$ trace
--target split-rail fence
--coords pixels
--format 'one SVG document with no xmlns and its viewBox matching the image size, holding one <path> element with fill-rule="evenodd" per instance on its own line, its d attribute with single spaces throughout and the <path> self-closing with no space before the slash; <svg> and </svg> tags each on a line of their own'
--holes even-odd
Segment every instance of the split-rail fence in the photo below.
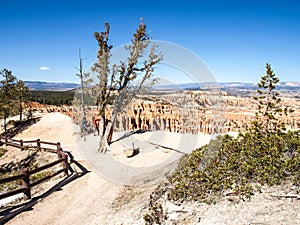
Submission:
<svg viewBox="0 0 300 225">
<path fill-rule="evenodd" d="M 20 193 L 24 193 L 24 199 L 31 199 L 31 188 L 36 186 L 50 179 L 59 174 L 63 173 L 68 177 L 69 166 L 68 159 L 68 155 L 62 150 L 60 142 L 55 143 L 43 141 L 39 139 L 35 140 L 18 140 L 10 138 L 0 136 L 0 144 L 4 144 L 7 146 L 12 146 L 18 148 L 22 150 L 28 148 L 36 148 L 37 150 L 41 150 L 57 154 L 58 158 L 57 160 L 50 163 L 31 170 L 29 168 L 25 168 L 19 171 L 19 175 L 12 176 L 0 179 L 0 185 L 15 181 L 21 180 L 22 185 L 16 189 L 5 192 L 0 194 L 0 200 Z M 37 173 L 55 166 L 61 164 L 62 168 L 51 174 L 41 178 L 38 180 L 31 182 L 30 180 L 30 176 Z"/>
</svg>

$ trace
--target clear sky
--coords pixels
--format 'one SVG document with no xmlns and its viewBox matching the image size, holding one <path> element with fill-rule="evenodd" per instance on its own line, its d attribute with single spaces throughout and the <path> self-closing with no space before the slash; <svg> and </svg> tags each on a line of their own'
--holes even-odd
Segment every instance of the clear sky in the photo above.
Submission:
<svg viewBox="0 0 300 225">
<path fill-rule="evenodd" d="M 23 80 L 66 82 L 79 82 L 76 76 L 78 63 L 78 49 L 81 48 L 86 71 L 96 58 L 97 45 L 92 33 L 104 30 L 103 22 L 109 22 L 111 27 L 111 42 L 115 47 L 129 42 L 139 23 L 139 18 L 143 17 L 154 39 L 176 43 L 192 51 L 200 57 L 208 66 L 213 73 L 216 80 L 220 82 L 225 81 L 258 82 L 260 76 L 265 73 L 265 63 L 270 63 L 274 71 L 281 81 L 300 81 L 300 3 L 296 1 L 285 0 L 255 1 L 230 0 L 222 1 L 215 0 L 181 1 L 171 1 L 157 0 L 141 1 L 65 0 L 56 1 L 38 0 L 0 0 L 0 69 L 5 68 L 12 70 L 14 75 Z"/>
</svg>

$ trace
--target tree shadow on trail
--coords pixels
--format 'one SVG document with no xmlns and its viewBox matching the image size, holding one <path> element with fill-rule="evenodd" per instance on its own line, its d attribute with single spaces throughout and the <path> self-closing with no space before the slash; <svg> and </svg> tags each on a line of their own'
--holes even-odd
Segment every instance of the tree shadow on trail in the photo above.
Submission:
<svg viewBox="0 0 300 225">
<path fill-rule="evenodd" d="M 63 180 L 44 193 L 31 199 L 17 205 L 11 206 L 8 207 L 1 211 L 0 212 L 0 224 L 5 224 L 19 214 L 23 212 L 29 211 L 33 210 L 33 208 L 38 202 L 47 197 L 56 191 L 59 191 L 66 185 L 81 177 L 90 172 L 85 167 L 75 160 L 71 153 L 64 151 L 69 155 L 70 159 L 70 164 L 74 163 L 81 171 L 79 172 L 75 171 L 73 168 L 69 167 L 71 174 L 63 179 Z"/>
<path fill-rule="evenodd" d="M 131 131 L 127 132 L 122 136 L 117 139 L 112 141 L 111 143 L 112 143 L 122 140 L 135 134 L 140 134 L 152 131 L 150 130 L 133 130 L 135 131 Z"/>
<path fill-rule="evenodd" d="M 18 134 L 22 132 L 31 126 L 39 121 L 40 121 L 41 117 L 34 117 L 36 118 L 32 118 L 22 121 L 17 121 L 13 127 L 6 130 L 6 132 L 1 133 L 0 136 L 8 138 L 12 138 Z"/>
</svg>

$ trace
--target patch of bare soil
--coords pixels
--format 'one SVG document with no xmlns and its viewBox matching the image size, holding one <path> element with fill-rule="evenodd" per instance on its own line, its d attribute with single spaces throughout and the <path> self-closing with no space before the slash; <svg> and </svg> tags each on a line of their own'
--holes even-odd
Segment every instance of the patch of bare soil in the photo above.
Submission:
<svg viewBox="0 0 300 225">
<path fill-rule="evenodd" d="M 123 186 L 117 196 L 113 201 L 110 206 L 111 210 L 111 214 L 109 216 L 112 223 L 110 224 L 144 224 L 143 217 L 145 210 L 148 206 L 149 196 L 153 190 L 154 192 L 155 186 L 153 185 L 151 186 L 137 187 L 127 186 Z"/>
<path fill-rule="evenodd" d="M 210 205 L 202 203 L 190 202 L 179 205 L 174 205 L 167 201 L 163 201 L 163 205 L 164 211 L 168 219 L 166 220 L 165 224 L 187 224 L 208 225 L 212 224 L 219 225 L 229 225 L 233 224 L 240 225 L 252 225 L 256 224 L 263 225 L 269 225 L 278 224 L 283 225 L 300 224 L 300 208 L 299 189 L 287 183 L 286 185 L 270 187 L 265 187 L 262 189 L 262 193 L 258 193 L 253 196 L 251 200 L 241 201 L 231 198 L 225 198 L 216 204 Z"/>
<path fill-rule="evenodd" d="M 18 167 L 18 164 L 23 161 L 25 161 L 25 165 L 28 158 L 30 162 L 30 157 L 36 152 L 34 151 L 21 151 L 20 149 L 9 146 L 6 147 L 2 146 L 1 147 L 3 150 L 4 148 L 6 152 L 5 153 L 0 159 L 0 164 L 1 172 L 3 172 L 7 169 L 10 168 L 14 171 L 14 167 Z"/>
<path fill-rule="evenodd" d="M 11 146 L 7 146 L 2 148 L 6 149 L 6 153 L 1 157 L 0 158 L 0 167 L 4 172 L 5 170 L 6 169 L 15 170 L 20 168 L 20 165 L 24 167 L 29 166 L 30 163 L 34 163 L 37 166 L 41 166 L 57 160 L 57 155 L 53 153 L 51 153 L 44 151 L 36 151 L 36 149 L 33 149 L 21 150 L 17 148 Z"/>
</svg>

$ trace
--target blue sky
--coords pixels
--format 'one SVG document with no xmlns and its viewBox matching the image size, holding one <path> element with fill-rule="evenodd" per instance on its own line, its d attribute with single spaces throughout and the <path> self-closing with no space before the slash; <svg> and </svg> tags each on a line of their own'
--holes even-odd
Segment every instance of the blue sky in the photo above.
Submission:
<svg viewBox="0 0 300 225">
<path fill-rule="evenodd" d="M 24 0 L 0 0 L 1 11 L 0 16 L 0 69 L 5 68 L 12 70 L 14 75 L 23 80 L 33 80 L 63 82 L 79 82 L 76 76 L 78 63 L 78 49 L 81 48 L 84 64 L 86 71 L 96 58 L 97 44 L 93 36 L 94 31 L 102 31 L 104 22 L 109 22 L 111 27 L 111 43 L 116 47 L 129 42 L 139 23 L 139 18 L 143 17 L 153 39 L 172 42 L 187 48 L 199 56 L 212 72 L 216 80 L 220 82 L 226 81 L 257 82 L 265 72 L 265 63 L 270 63 L 274 71 L 281 81 L 300 81 L 300 4 L 296 1 L 254 1 L 219 1 L 215 0 L 209 1 L 162 1 L 116 1 L 76 0 L 70 1 Z M 176 78 L 178 82 L 185 82 L 185 78 Z"/>
</svg>

